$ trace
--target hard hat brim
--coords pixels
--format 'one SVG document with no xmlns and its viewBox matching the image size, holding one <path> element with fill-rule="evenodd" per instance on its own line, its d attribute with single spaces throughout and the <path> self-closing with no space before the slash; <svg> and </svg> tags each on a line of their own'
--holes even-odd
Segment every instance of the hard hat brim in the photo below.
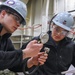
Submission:
<svg viewBox="0 0 75 75">
<path fill-rule="evenodd" d="M 72 31 L 70 30 L 72 29 L 60 23 L 55 21 L 55 20 L 52 21 L 58 26 L 68 31 Z"/>
</svg>

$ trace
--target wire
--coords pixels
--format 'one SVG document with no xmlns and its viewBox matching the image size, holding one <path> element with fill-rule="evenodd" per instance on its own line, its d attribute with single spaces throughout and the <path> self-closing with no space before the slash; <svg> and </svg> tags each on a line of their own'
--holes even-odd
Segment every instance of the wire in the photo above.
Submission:
<svg viewBox="0 0 75 75">
<path fill-rule="evenodd" d="M 36 29 L 42 26 L 42 24 L 38 24 L 37 26 L 26 27 L 26 28 L 19 27 L 17 28 L 21 30 L 30 29 Z"/>
<path fill-rule="evenodd" d="M 29 73 L 28 71 L 27 73 L 25 69 L 26 65 L 25 63 L 23 66 L 23 73 L 26 75 L 32 75 L 36 72 L 40 65 L 40 64 L 37 65 L 35 69 L 31 72 Z"/>
<path fill-rule="evenodd" d="M 75 12 L 75 10 L 70 10 L 72 11 L 67 11 L 70 12 Z"/>
</svg>

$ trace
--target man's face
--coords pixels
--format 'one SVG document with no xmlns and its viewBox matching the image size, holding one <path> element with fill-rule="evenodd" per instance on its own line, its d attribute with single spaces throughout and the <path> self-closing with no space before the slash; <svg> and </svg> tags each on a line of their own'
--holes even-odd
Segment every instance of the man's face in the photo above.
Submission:
<svg viewBox="0 0 75 75">
<path fill-rule="evenodd" d="M 56 25 L 53 25 L 52 28 L 52 35 L 51 35 L 54 41 L 58 42 L 65 38 L 65 37 L 68 33 L 69 32 L 60 27 Z"/>
<path fill-rule="evenodd" d="M 4 11 L 3 11 L 0 13 L 4 16 L 2 18 L 2 23 L 5 29 L 8 33 L 13 33 L 20 25 L 22 20 L 20 16 L 15 13 L 8 12 Z M 5 15 L 3 15 L 3 14 L 4 14 Z"/>
</svg>

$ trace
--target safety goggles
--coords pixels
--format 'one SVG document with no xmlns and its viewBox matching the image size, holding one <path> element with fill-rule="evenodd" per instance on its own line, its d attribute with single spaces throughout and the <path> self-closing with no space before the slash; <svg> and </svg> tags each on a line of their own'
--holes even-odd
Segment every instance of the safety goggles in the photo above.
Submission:
<svg viewBox="0 0 75 75">
<path fill-rule="evenodd" d="M 53 29 L 57 32 L 55 33 L 59 33 L 60 35 L 64 35 L 64 36 L 68 34 L 68 31 L 64 30 L 60 27 L 55 25 L 53 25 Z"/>
<path fill-rule="evenodd" d="M 8 12 L 7 10 L 7 13 L 12 15 L 15 21 L 16 19 L 17 23 L 21 24 L 22 22 L 22 18 L 15 13 L 13 12 Z"/>
</svg>

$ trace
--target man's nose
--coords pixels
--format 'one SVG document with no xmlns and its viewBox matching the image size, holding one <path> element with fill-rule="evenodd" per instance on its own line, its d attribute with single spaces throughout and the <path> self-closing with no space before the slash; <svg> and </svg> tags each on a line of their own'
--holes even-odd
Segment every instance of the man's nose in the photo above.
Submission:
<svg viewBox="0 0 75 75">
<path fill-rule="evenodd" d="M 17 27 L 21 26 L 19 25 L 21 24 L 17 23 Z"/>
<path fill-rule="evenodd" d="M 61 35 L 61 32 L 58 32 L 57 35 Z"/>
</svg>

